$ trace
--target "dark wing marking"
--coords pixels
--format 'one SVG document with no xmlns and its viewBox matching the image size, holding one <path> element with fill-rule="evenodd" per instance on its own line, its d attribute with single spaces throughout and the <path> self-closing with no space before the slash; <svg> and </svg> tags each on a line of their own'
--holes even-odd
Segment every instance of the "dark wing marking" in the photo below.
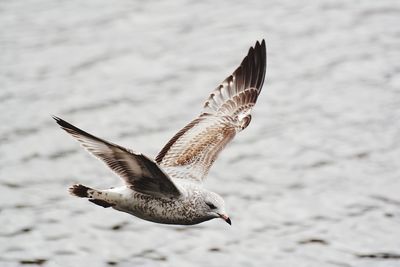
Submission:
<svg viewBox="0 0 400 267">
<path fill-rule="evenodd" d="M 255 48 L 251 47 L 246 57 L 242 61 L 239 67 L 235 70 L 233 74 L 226 78 L 210 95 L 205 103 L 203 112 L 207 113 L 236 117 L 240 117 L 250 112 L 256 102 L 257 98 L 261 91 L 264 82 L 266 69 L 266 51 L 265 42 L 264 40 L 260 43 L 256 41 Z"/>
<path fill-rule="evenodd" d="M 144 155 L 132 151 L 128 149 L 99 138 L 88 133 L 80 129 L 57 117 L 52 116 L 61 127 L 63 129 L 77 139 L 85 149 L 102 161 L 118 175 L 124 180 L 124 182 L 134 190 L 142 193 L 162 197 L 177 197 L 181 194 L 179 190 L 164 171 L 153 161 Z"/>
<path fill-rule="evenodd" d="M 249 124 L 251 120 L 251 110 L 255 103 L 263 85 L 266 68 L 266 55 L 265 42 L 264 39 L 261 43 L 257 42 L 254 48 L 250 48 L 248 54 L 243 60 L 240 66 L 213 91 L 205 103 L 202 114 L 186 126 L 180 131 L 165 145 L 156 158 L 156 162 L 173 178 L 180 178 L 201 181 L 205 178 L 210 168 L 220 152 L 234 137 L 236 133 L 246 128 Z"/>
</svg>

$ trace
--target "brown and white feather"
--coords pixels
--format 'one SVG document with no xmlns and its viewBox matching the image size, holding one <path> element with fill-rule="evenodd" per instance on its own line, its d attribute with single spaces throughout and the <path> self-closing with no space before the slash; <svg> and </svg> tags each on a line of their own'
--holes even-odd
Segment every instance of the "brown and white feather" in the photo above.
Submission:
<svg viewBox="0 0 400 267">
<path fill-rule="evenodd" d="M 134 152 L 128 149 L 99 138 L 88 133 L 57 117 L 52 116 L 61 127 L 63 129 L 77 139 L 86 150 L 102 161 L 119 176 L 122 178 L 126 185 L 138 192 L 160 197 L 177 197 L 181 194 L 179 190 L 164 171 L 157 165 L 157 163 L 142 154 Z"/>
<path fill-rule="evenodd" d="M 239 132 L 247 127 L 251 120 L 251 109 L 255 104 L 262 88 L 265 76 L 266 66 L 266 53 L 265 42 L 264 39 L 261 43 L 257 42 L 255 46 L 250 48 L 248 54 L 243 60 L 239 67 L 216 88 L 205 102 L 201 115 L 186 126 L 173 137 L 164 147 L 156 157 L 156 161 L 171 177 L 176 178 L 188 179 L 200 182 L 204 180 L 207 175 L 210 168 L 220 152 L 234 137 Z"/>
</svg>

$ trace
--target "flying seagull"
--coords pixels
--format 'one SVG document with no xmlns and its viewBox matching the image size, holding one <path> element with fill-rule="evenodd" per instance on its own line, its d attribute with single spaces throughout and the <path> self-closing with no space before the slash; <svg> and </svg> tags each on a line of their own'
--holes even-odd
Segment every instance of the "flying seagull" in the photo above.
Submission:
<svg viewBox="0 0 400 267">
<path fill-rule="evenodd" d="M 122 179 L 125 185 L 104 190 L 94 189 L 77 183 L 68 189 L 71 194 L 78 197 L 87 198 L 91 202 L 105 208 L 111 207 L 116 210 L 128 213 L 145 220 L 166 224 L 192 225 L 216 218 L 221 218 L 231 225 L 231 221 L 225 210 L 224 201 L 221 196 L 204 188 L 202 184 L 206 177 L 210 168 L 223 148 L 232 140 L 237 133 L 245 129 L 251 121 L 251 111 L 262 89 L 266 68 L 266 55 L 265 41 L 257 42 L 250 50 L 238 68 L 217 87 L 209 96 L 204 105 L 200 115 L 178 132 L 161 150 L 154 160 L 142 154 L 110 142 L 90 134 L 57 117 L 52 116 L 60 126 L 80 142 L 83 147 L 93 155 L 102 161 Z"/>
</svg>

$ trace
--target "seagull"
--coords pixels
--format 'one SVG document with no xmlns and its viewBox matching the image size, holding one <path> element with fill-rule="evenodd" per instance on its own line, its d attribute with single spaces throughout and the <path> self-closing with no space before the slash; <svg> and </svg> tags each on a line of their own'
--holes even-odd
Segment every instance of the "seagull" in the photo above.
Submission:
<svg viewBox="0 0 400 267">
<path fill-rule="evenodd" d="M 208 97 L 199 116 L 192 121 L 172 137 L 168 143 L 164 146 L 154 160 L 142 154 L 92 135 L 80 129 L 58 117 L 52 116 L 60 127 L 79 141 L 81 145 L 90 153 L 102 161 L 123 180 L 125 185 L 104 190 L 94 189 L 81 184 L 75 184 L 69 188 L 70 194 L 82 198 L 86 198 L 91 202 L 105 208 L 111 207 L 116 210 L 128 213 L 142 219 L 157 223 L 183 225 L 192 225 L 204 222 L 219 217 L 231 225 L 231 220 L 226 212 L 223 197 L 203 187 L 203 182 L 207 176 L 210 168 L 223 148 L 240 132 L 248 126 L 251 120 L 251 112 L 261 91 L 264 82 L 266 67 L 266 53 L 265 40 L 252 46 L 238 68 L 217 87 Z"/>
</svg>

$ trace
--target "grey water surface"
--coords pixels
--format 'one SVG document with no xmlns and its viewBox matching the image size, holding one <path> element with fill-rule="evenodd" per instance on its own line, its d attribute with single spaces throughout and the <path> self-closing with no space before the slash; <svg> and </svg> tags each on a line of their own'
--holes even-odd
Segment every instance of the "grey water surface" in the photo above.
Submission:
<svg viewBox="0 0 400 267">
<path fill-rule="evenodd" d="M 0 3 L 0 266 L 210 266 L 344 266 L 400 266 L 400 2 L 396 0 L 372 1 L 325 0 L 317 1 L 174 1 L 86 1 L 14 0 Z M 214 88 L 237 67 L 251 45 L 262 38 L 266 38 L 268 54 L 267 78 L 253 115 L 252 123 L 222 153 L 212 169 L 205 186 L 223 196 L 233 223 L 231 227 L 220 219 L 193 226 L 172 226 L 155 224 L 69 196 L 66 188 L 77 182 L 98 188 L 106 188 L 122 184 L 101 162 L 95 160 L 53 122 L 50 115 L 54 114 L 98 136 L 153 157 L 174 133 L 199 114 L 203 102 Z"/>
</svg>

